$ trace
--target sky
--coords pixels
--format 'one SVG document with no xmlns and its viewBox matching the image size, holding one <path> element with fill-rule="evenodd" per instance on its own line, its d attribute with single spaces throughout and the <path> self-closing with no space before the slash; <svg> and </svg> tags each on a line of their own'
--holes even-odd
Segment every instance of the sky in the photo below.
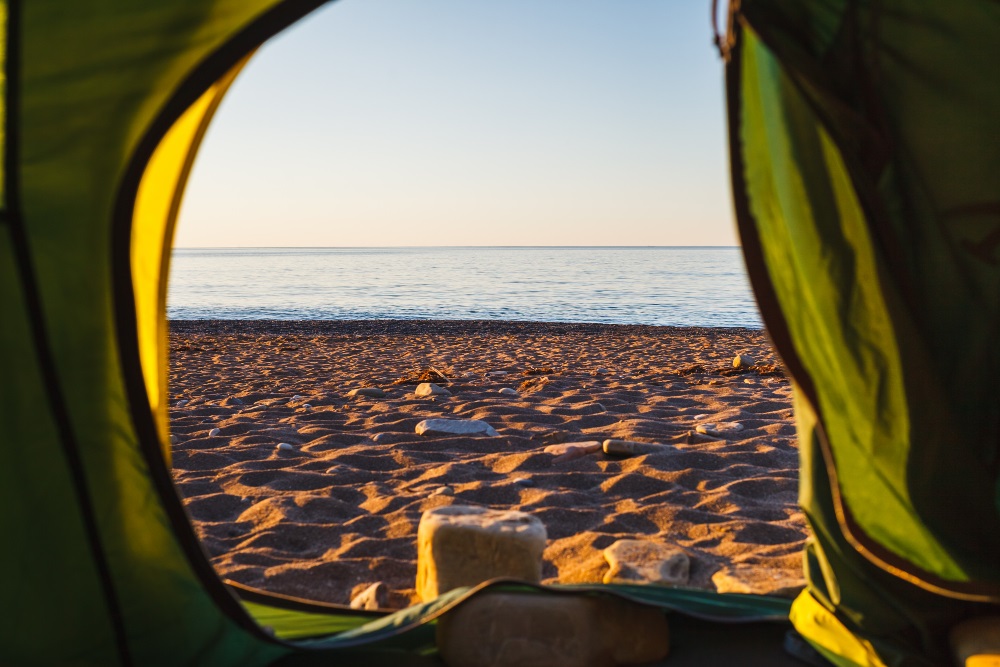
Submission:
<svg viewBox="0 0 1000 667">
<path fill-rule="evenodd" d="M 338 0 L 318 10 L 264 45 L 234 83 L 209 128 L 188 184 L 175 241 L 176 247 L 288 247 L 566 245 L 736 245 L 729 188 L 722 63 L 711 41 L 709 0 Z"/>
</svg>

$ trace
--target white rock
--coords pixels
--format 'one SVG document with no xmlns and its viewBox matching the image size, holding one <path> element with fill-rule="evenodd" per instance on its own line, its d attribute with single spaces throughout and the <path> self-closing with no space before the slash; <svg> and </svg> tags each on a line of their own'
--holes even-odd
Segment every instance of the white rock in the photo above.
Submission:
<svg viewBox="0 0 1000 667">
<path fill-rule="evenodd" d="M 495 377 L 499 377 L 504 376 L 508 374 L 508 371 L 498 370 L 500 371 L 491 371 L 487 373 L 487 375 Z"/>
<path fill-rule="evenodd" d="M 415 390 L 416 397 L 437 396 L 450 396 L 452 395 L 450 391 L 434 383 L 420 383 Z"/>
<path fill-rule="evenodd" d="M 289 443 L 279 443 L 276 448 L 276 451 L 280 453 L 283 452 L 289 452 L 294 451 L 294 447 Z"/>
<path fill-rule="evenodd" d="M 293 396 L 291 400 L 294 401 L 303 399 L 304 397 L 296 394 L 296 395 Z"/>
<path fill-rule="evenodd" d="M 610 372 L 607 368 L 601 367 L 596 369 L 595 373 L 600 374 L 607 374 Z"/>
<path fill-rule="evenodd" d="M 333 466 L 325 470 L 326 474 L 333 474 L 339 471 L 337 466 Z"/>
<path fill-rule="evenodd" d="M 723 422 L 721 423 L 708 423 L 697 425 L 695 429 L 697 433 L 718 437 L 722 437 L 736 433 L 743 430 L 743 425 L 736 422 Z"/>
<path fill-rule="evenodd" d="M 694 417 L 695 422 L 696 421 L 700 421 L 709 417 L 711 415 L 705 414 L 699 414 Z"/>
<path fill-rule="evenodd" d="M 188 404 L 189 401 L 185 399 L 181 399 L 183 400 L 180 400 L 175 403 L 175 407 L 183 407 Z"/>
<path fill-rule="evenodd" d="M 621 539 L 603 551 L 610 568 L 603 578 L 604 583 L 650 583 L 659 585 L 682 586 L 688 583 L 690 568 L 690 559 L 681 549 L 664 544 L 632 539 Z"/>
<path fill-rule="evenodd" d="M 765 567 L 739 566 L 725 568 L 712 574 L 712 580 L 718 593 L 732 593 L 769 595 L 779 597 L 794 598 L 805 586 L 805 581 L 801 575 L 792 575 L 783 571 Z"/>
<path fill-rule="evenodd" d="M 603 442 L 602 448 L 605 454 L 613 456 L 628 456 L 648 454 L 663 450 L 664 445 L 638 442 L 618 439 L 608 439 Z"/>
<path fill-rule="evenodd" d="M 218 428 L 212 428 L 208 433 L 208 437 L 213 437 L 217 436 L 221 434 L 221 430 Z"/>
<path fill-rule="evenodd" d="M 418 566 L 416 586 L 419 596 L 425 601 L 433 599 L 445 592 L 461 586 L 472 586 L 496 577 L 512 577 L 537 583 L 541 580 L 542 555 L 547 539 L 545 527 L 539 519 L 524 512 L 452 505 L 423 512 L 418 530 Z"/>
<path fill-rule="evenodd" d="M 360 387 L 352 390 L 348 392 L 347 396 L 353 398 L 358 397 L 379 398 L 383 398 L 387 395 L 381 388 L 373 387 Z"/>
<path fill-rule="evenodd" d="M 174 445 L 178 444 L 179 440 L 177 436 L 173 435 L 171 435 L 169 439 L 171 444 Z"/>
<path fill-rule="evenodd" d="M 518 392 L 512 388 L 508 387 L 505 387 L 498 390 L 499 394 L 507 396 L 518 396 Z"/>
<path fill-rule="evenodd" d="M 377 582 L 364 589 L 350 600 L 350 608 L 355 609 L 376 610 L 385 606 L 388 598 L 388 589 L 383 582 Z"/>
<path fill-rule="evenodd" d="M 434 496 L 442 495 L 447 496 L 452 496 L 456 493 L 452 487 L 446 485 L 437 488 L 429 495 Z"/>
<path fill-rule="evenodd" d="M 735 368 L 748 368 L 754 366 L 756 362 L 755 362 L 754 358 L 747 354 L 737 354 L 732 361 L 732 366 Z"/>
<path fill-rule="evenodd" d="M 533 480 L 527 477 L 520 477 L 515 479 L 511 482 L 515 485 L 523 487 L 532 487 L 535 485 Z"/>
<path fill-rule="evenodd" d="M 375 434 L 371 437 L 372 441 L 376 443 L 384 442 L 389 439 L 390 435 L 387 433 L 384 432 Z"/>
<path fill-rule="evenodd" d="M 301 406 L 304 409 L 312 409 L 313 407 L 311 404 L 307 403 L 306 403 Z"/>
<path fill-rule="evenodd" d="M 478 435 L 497 436 L 498 432 L 486 422 L 479 420 L 453 419 L 434 418 L 421 421 L 416 425 L 415 432 L 419 435 Z"/>
</svg>

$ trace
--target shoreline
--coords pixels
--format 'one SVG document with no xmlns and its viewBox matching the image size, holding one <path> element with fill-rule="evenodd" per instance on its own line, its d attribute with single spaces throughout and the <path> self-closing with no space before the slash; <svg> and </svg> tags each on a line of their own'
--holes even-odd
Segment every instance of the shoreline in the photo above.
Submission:
<svg viewBox="0 0 1000 667">
<path fill-rule="evenodd" d="M 417 527 L 422 511 L 450 503 L 525 510 L 541 518 L 550 533 L 543 567 L 543 583 L 601 581 L 609 569 L 601 551 L 620 539 L 640 539 L 681 549 L 691 558 L 690 587 L 719 588 L 727 575 L 730 589 L 770 593 L 800 578 L 806 521 L 797 506 L 798 457 L 788 381 L 775 370 L 777 361 L 762 329 L 460 320 L 172 320 L 171 325 L 171 419 L 175 482 L 213 564 L 222 576 L 261 589 L 345 605 L 356 588 L 382 580 L 391 591 L 387 606 L 400 607 L 413 602 Z M 559 464 L 543 448 L 557 442 L 617 438 L 664 445 L 649 454 L 617 460 L 598 454 Z M 435 417 L 484 420 L 498 430 L 498 437 L 417 436 L 415 423 Z M 417 398 L 408 379 L 432 367 L 443 374 L 450 397 Z M 741 424 L 741 431 L 716 438 L 688 438 L 683 435 L 708 422 Z M 751 353 L 760 369 L 735 373 L 730 362 L 736 353 Z M 385 398 L 348 398 L 347 391 L 363 386 L 382 387 Z M 499 395 L 500 388 L 515 389 L 516 395 Z"/>
<path fill-rule="evenodd" d="M 313 335 L 348 333 L 365 334 L 391 334 L 428 333 L 428 327 L 434 333 L 466 335 L 473 334 L 508 334 L 525 333 L 529 334 L 602 333 L 610 331 L 621 334 L 650 334 L 670 332 L 682 334 L 707 335 L 718 332 L 726 332 L 746 334 L 765 333 L 763 328 L 601 323 L 577 322 L 553 322 L 506 320 L 381 319 L 334 320 L 236 319 L 172 319 L 167 321 L 171 333 L 186 334 L 226 334 L 255 333 L 275 335 L 290 334 Z"/>
</svg>

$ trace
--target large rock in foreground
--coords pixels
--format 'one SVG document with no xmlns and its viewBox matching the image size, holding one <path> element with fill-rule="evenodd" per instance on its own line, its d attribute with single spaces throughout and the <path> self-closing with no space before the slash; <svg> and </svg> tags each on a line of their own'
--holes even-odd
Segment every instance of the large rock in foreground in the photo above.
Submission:
<svg viewBox="0 0 1000 667">
<path fill-rule="evenodd" d="M 497 431 L 483 420 L 470 420 L 435 418 L 421 421 L 416 425 L 415 430 L 418 435 L 477 435 L 498 436 Z"/>
<path fill-rule="evenodd" d="M 437 626 L 437 647 L 448 667 L 607 667 L 642 664 L 664 659 L 669 651 L 669 628 L 663 611 L 618 598 L 601 596 L 506 593 L 487 592 L 473 597 L 442 617 Z"/>
<path fill-rule="evenodd" d="M 632 539 L 621 539 L 603 551 L 610 568 L 603 578 L 604 583 L 650 583 L 659 585 L 678 586 L 686 585 L 689 579 L 690 563 L 689 557 L 681 549 L 664 544 Z"/>
<path fill-rule="evenodd" d="M 454 505 L 427 510 L 422 516 L 418 530 L 418 565 L 416 587 L 421 600 L 428 601 L 456 587 L 473 586 L 495 577 L 512 577 L 537 583 L 541 580 L 542 553 L 546 545 L 546 529 L 539 519 L 523 512 Z"/>
</svg>

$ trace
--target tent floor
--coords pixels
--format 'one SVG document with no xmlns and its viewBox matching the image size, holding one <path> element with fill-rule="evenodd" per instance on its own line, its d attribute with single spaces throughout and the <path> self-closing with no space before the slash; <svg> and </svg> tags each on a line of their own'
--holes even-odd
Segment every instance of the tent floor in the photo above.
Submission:
<svg viewBox="0 0 1000 667">
<path fill-rule="evenodd" d="M 789 624 L 770 623 L 730 624 L 710 623 L 676 615 L 670 615 L 671 650 L 668 658 L 655 665 L 665 667 L 708 667 L 730 665 L 738 665 L 742 667 L 803 667 L 810 664 L 789 655 L 784 649 L 785 635 L 791 628 Z"/>
<path fill-rule="evenodd" d="M 791 626 L 787 624 L 773 623 L 719 624 L 672 615 L 670 619 L 671 643 L 670 655 L 664 660 L 647 667 L 807 667 L 826 662 L 805 662 L 789 655 L 783 648 L 785 637 Z M 406 667 L 445 667 L 439 658 L 388 651 L 358 650 L 341 652 L 335 660 L 302 654 L 291 656 L 277 663 L 283 667 L 312 667 L 336 665 L 340 667 L 358 666 L 371 667 L 393 666 Z"/>
</svg>

